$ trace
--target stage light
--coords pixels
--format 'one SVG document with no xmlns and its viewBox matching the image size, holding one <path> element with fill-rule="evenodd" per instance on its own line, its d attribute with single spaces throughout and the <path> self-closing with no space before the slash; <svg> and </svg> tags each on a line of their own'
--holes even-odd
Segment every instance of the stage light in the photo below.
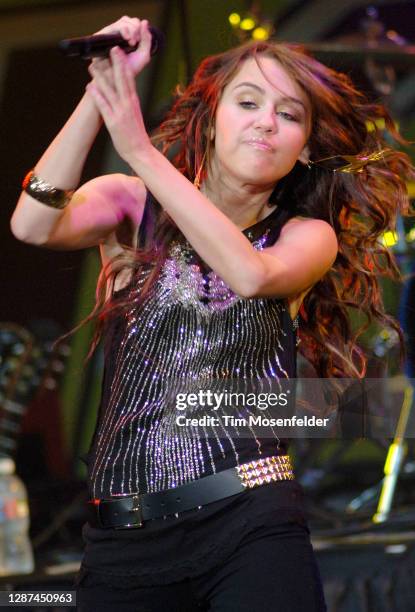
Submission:
<svg viewBox="0 0 415 612">
<path fill-rule="evenodd" d="M 366 125 L 368 132 L 372 132 L 375 130 L 375 126 L 378 130 L 383 130 L 387 129 L 386 126 L 384 118 L 380 118 L 374 121 L 367 121 Z M 394 124 L 395 129 L 399 132 L 399 123 L 395 121 Z"/>
<path fill-rule="evenodd" d="M 245 31 L 249 31 L 254 29 L 256 25 L 256 24 L 253 18 L 251 17 L 247 17 L 243 19 L 240 24 L 240 28 Z"/>
<path fill-rule="evenodd" d="M 384 119 L 380 118 L 382 119 L 377 119 L 375 122 L 371 121 L 367 121 L 366 125 L 368 132 L 373 132 L 377 128 L 381 130 L 385 130 L 385 123 Z"/>
<path fill-rule="evenodd" d="M 415 240 L 415 227 L 414 227 L 406 234 L 406 238 L 407 242 L 414 242 Z"/>
<path fill-rule="evenodd" d="M 269 37 L 269 31 L 265 28 L 261 26 L 259 26 L 254 29 L 252 33 L 252 38 L 256 40 L 267 40 Z"/>
<path fill-rule="evenodd" d="M 239 26 L 241 22 L 241 18 L 239 14 L 237 13 L 233 13 L 229 15 L 228 19 L 230 24 L 234 27 L 235 27 Z"/>
<path fill-rule="evenodd" d="M 398 236 L 396 232 L 392 231 L 387 231 L 383 234 L 382 239 L 382 241 L 385 246 L 390 247 L 394 246 L 398 241 Z"/>
<path fill-rule="evenodd" d="M 258 0 L 251 3 L 251 8 L 241 13 L 233 12 L 228 15 L 228 22 L 236 35 L 241 42 L 249 40 L 250 38 L 257 41 L 264 41 L 270 38 L 273 32 L 273 20 L 262 14 Z"/>
<path fill-rule="evenodd" d="M 415 198 L 415 183 L 414 181 L 410 181 L 406 183 L 407 187 L 408 195 L 411 199 Z"/>
</svg>

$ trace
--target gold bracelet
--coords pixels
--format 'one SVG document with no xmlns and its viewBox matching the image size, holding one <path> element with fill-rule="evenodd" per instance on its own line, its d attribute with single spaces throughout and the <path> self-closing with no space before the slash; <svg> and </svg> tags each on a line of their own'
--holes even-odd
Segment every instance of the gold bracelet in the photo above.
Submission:
<svg viewBox="0 0 415 612">
<path fill-rule="evenodd" d="M 67 206 L 75 191 L 76 190 L 64 190 L 56 188 L 46 182 L 42 179 L 35 175 L 34 170 L 31 170 L 24 179 L 22 185 L 22 189 L 32 197 L 38 201 L 48 206 L 58 209 L 62 209 Z"/>
</svg>

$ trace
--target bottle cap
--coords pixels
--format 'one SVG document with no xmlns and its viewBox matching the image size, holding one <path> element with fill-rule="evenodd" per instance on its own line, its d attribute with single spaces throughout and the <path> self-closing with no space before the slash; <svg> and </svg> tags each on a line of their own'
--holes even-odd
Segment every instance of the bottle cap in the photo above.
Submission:
<svg viewBox="0 0 415 612">
<path fill-rule="evenodd" d="M 0 475 L 6 475 L 13 474 L 15 471 L 15 464 L 14 460 L 10 457 L 2 456 L 0 456 Z"/>
</svg>

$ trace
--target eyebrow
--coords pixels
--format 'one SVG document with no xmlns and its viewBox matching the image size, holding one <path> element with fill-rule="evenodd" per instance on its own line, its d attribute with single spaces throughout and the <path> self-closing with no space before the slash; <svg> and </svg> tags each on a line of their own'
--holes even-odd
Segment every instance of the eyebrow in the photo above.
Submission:
<svg viewBox="0 0 415 612">
<path fill-rule="evenodd" d="M 305 112 L 307 112 L 306 106 L 305 105 L 303 101 L 297 98 L 290 96 L 283 96 L 281 99 L 282 102 L 291 102 L 296 104 L 302 106 Z M 253 83 L 249 82 L 242 82 L 235 86 L 234 90 L 241 87 L 246 86 L 253 88 L 260 92 L 263 96 L 266 93 L 264 89 L 257 85 Z"/>
</svg>

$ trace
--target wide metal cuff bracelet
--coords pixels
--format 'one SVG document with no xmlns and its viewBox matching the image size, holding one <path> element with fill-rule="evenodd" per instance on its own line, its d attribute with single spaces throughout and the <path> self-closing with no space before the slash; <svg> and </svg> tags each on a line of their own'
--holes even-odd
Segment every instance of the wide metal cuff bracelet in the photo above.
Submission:
<svg viewBox="0 0 415 612">
<path fill-rule="evenodd" d="M 63 190 L 54 187 L 35 175 L 32 169 L 26 176 L 22 184 L 22 189 L 32 197 L 45 205 L 58 209 L 63 209 L 69 202 L 75 190 Z"/>
</svg>

